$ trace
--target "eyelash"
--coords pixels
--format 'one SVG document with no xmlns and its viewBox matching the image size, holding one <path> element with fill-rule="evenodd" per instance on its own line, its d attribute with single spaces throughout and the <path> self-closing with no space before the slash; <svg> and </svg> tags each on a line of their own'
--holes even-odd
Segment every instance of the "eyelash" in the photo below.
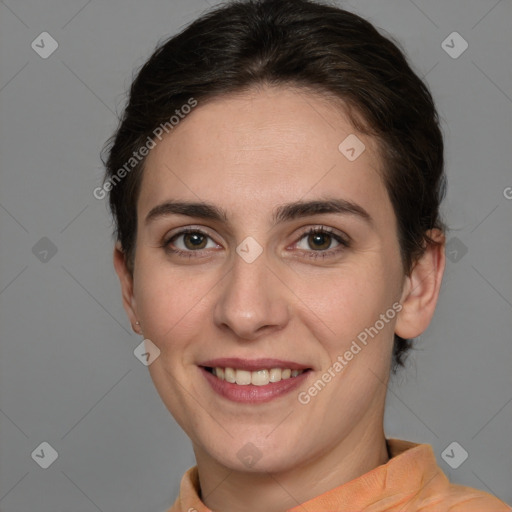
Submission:
<svg viewBox="0 0 512 512">
<path fill-rule="evenodd" d="M 311 228 L 300 235 L 299 239 L 293 244 L 295 245 L 305 238 L 311 235 L 322 234 L 328 235 L 341 245 L 334 249 L 302 251 L 308 254 L 308 257 L 313 259 L 337 256 L 336 255 L 351 246 L 349 240 L 333 232 L 333 230 L 323 227 L 319 227 Z M 211 239 L 210 235 L 198 228 L 186 228 L 166 239 L 161 246 L 166 252 L 187 258 L 198 257 L 206 257 L 202 254 L 205 249 L 196 251 L 192 250 L 185 251 L 180 249 L 174 249 L 170 246 L 173 241 L 179 237 L 188 234 L 200 234 Z"/>
</svg>

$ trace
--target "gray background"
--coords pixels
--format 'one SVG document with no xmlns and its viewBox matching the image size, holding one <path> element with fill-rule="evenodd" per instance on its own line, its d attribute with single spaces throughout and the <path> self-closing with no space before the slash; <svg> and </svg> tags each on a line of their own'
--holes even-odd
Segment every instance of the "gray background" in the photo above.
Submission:
<svg viewBox="0 0 512 512">
<path fill-rule="evenodd" d="M 0 147 L 2 159 L 0 198 L 0 511 L 9 512 L 164 511 L 175 499 L 182 473 L 195 462 L 189 442 L 160 401 L 146 368 L 132 355 L 141 338 L 132 333 L 121 304 L 119 286 L 111 264 L 111 226 L 105 202 L 94 198 L 92 192 L 102 178 L 99 150 L 115 128 L 134 69 L 142 64 L 160 39 L 172 34 L 209 6 L 204 0 L 163 1 L 5 0 L 0 2 Z M 420 339 L 407 367 L 391 383 L 386 418 L 386 435 L 433 444 L 440 465 L 453 481 L 484 489 L 512 503 L 512 345 L 511 341 L 512 275 L 512 185 L 512 76 L 512 3 L 508 0 L 362 0 L 343 3 L 398 39 L 431 87 L 441 113 L 446 136 L 449 189 L 444 211 L 450 226 L 447 269 L 438 309 L 433 324 Z M 440 455 L 452 441 L 457 441 L 470 455 L 458 469 L 452 469 Z M 58 451 L 58 459 L 47 469 L 42 469 L 30 455 L 44 441 Z M 457 58 L 450 57 L 441 44 L 454 30 L 461 34 L 470 47 Z M 30 45 L 45 30 L 60 46 L 45 60 Z M 448 39 L 457 52 L 461 43 Z"/>
</svg>

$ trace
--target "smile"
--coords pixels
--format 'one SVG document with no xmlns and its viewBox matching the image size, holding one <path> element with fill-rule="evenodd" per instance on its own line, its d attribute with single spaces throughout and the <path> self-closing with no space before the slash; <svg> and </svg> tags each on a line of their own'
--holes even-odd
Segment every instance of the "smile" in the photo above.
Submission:
<svg viewBox="0 0 512 512">
<path fill-rule="evenodd" d="M 201 362 L 198 367 L 211 389 L 216 395 L 233 402 L 252 404 L 258 404 L 272 401 L 289 394 L 295 389 L 304 384 L 305 380 L 311 375 L 312 368 L 297 362 L 266 358 L 258 359 L 222 358 Z"/>
<path fill-rule="evenodd" d="M 264 386 L 270 383 L 276 383 L 285 380 L 297 377 L 306 371 L 286 368 L 282 368 L 260 369 L 255 371 L 251 371 L 227 367 L 206 368 L 206 370 L 219 379 L 230 383 L 242 386 L 252 385 L 257 386 Z"/>
</svg>

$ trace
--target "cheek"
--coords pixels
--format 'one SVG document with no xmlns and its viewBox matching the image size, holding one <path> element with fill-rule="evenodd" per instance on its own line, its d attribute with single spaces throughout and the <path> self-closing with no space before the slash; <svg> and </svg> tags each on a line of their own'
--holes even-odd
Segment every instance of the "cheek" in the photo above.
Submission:
<svg viewBox="0 0 512 512">
<path fill-rule="evenodd" d="M 176 344 L 183 340 L 187 339 L 186 332 L 195 326 L 207 314 L 205 310 L 209 296 L 217 281 L 212 272 L 206 272 L 198 274 L 190 268 L 185 271 L 181 268 L 174 268 L 161 262 L 156 261 L 144 260 L 144 254 L 141 254 L 139 272 L 135 275 L 134 290 L 138 313 L 144 326 L 144 334 L 154 342 L 162 351 L 168 343 Z"/>
<path fill-rule="evenodd" d="M 398 282 L 393 268 L 384 268 L 383 263 L 371 261 L 366 265 L 360 262 L 350 263 L 328 273 L 319 273 L 297 281 L 295 291 L 302 304 L 303 317 L 320 339 L 329 345 L 330 350 L 340 350 L 366 328 L 370 327 L 391 307 L 397 296 Z M 381 331 L 387 332 L 393 328 L 390 322 Z"/>
</svg>

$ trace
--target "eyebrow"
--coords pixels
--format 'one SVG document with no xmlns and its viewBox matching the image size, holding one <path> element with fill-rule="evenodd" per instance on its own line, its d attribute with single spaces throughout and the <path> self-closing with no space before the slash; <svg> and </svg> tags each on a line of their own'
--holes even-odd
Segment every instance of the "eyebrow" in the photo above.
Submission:
<svg viewBox="0 0 512 512">
<path fill-rule="evenodd" d="M 274 210 L 271 223 L 275 224 L 314 215 L 327 214 L 342 214 L 355 216 L 368 223 L 373 225 L 373 220 L 369 213 L 361 206 L 356 203 L 344 199 L 335 198 L 324 200 L 299 201 L 277 206 Z M 144 220 L 146 225 L 160 218 L 172 215 L 179 215 L 227 223 L 228 221 L 228 216 L 225 210 L 215 205 L 204 202 L 191 202 L 170 200 L 153 207 Z"/>
<path fill-rule="evenodd" d="M 354 202 L 343 199 L 335 198 L 324 200 L 300 201 L 287 204 L 277 207 L 272 222 L 277 223 L 304 217 L 322 214 L 346 214 L 355 216 L 372 225 L 373 220 L 369 213 L 361 206 Z"/>
<path fill-rule="evenodd" d="M 222 209 L 212 204 L 204 202 L 192 202 L 174 201 L 170 200 L 156 206 L 148 213 L 145 219 L 145 223 L 146 225 L 160 218 L 175 214 L 204 219 L 209 220 L 213 220 L 227 223 L 228 218 L 226 212 Z"/>
</svg>

